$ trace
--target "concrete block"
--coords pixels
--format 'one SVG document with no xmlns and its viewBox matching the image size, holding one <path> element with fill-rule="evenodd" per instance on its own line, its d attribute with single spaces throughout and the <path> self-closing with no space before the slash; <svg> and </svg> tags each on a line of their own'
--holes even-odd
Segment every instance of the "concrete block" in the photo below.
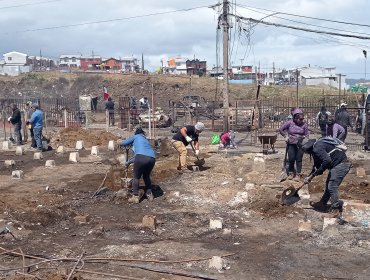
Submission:
<svg viewBox="0 0 370 280">
<path fill-rule="evenodd" d="M 99 147 L 97 146 L 92 146 L 91 151 L 91 155 L 96 156 L 98 156 L 99 152 Z"/>
<path fill-rule="evenodd" d="M 12 171 L 12 178 L 15 179 L 22 179 L 24 178 L 24 174 L 22 170 L 16 170 Z"/>
<path fill-rule="evenodd" d="M 255 189 L 255 184 L 251 183 L 246 183 L 245 188 L 247 191 Z"/>
<path fill-rule="evenodd" d="M 351 222 L 360 223 L 364 225 L 369 224 L 370 218 L 370 204 L 363 203 L 359 201 L 345 201 L 343 209 L 343 213 L 342 215 L 344 220 Z"/>
<path fill-rule="evenodd" d="M 4 164 L 6 167 L 10 167 L 15 165 L 15 160 L 6 160 L 5 159 Z"/>
<path fill-rule="evenodd" d="M 311 233 L 313 232 L 312 227 L 311 221 L 309 220 L 299 220 L 298 231 L 299 232 L 307 232 Z"/>
<path fill-rule="evenodd" d="M 69 161 L 76 163 L 79 162 L 80 158 L 79 160 L 79 153 L 77 152 L 71 152 L 69 156 Z"/>
<path fill-rule="evenodd" d="M 213 256 L 211 260 L 209 262 L 209 268 L 212 268 L 220 271 L 221 270 L 225 268 L 226 268 L 226 264 L 224 260 L 225 259 L 221 259 L 223 258 L 219 256 Z"/>
<path fill-rule="evenodd" d="M 150 229 L 155 230 L 157 227 L 157 223 L 156 216 L 150 215 L 145 215 L 142 220 L 142 226 Z"/>
<path fill-rule="evenodd" d="M 9 150 L 11 146 L 11 142 L 9 141 L 3 141 L 2 146 L 2 150 Z"/>
<path fill-rule="evenodd" d="M 76 150 L 80 150 L 84 149 L 84 141 L 80 140 L 76 142 L 75 150 L 76 148 Z"/>
<path fill-rule="evenodd" d="M 361 167 L 357 167 L 356 170 L 356 176 L 361 177 L 366 177 L 366 171 L 365 169 Z"/>
<path fill-rule="evenodd" d="M 39 160 L 43 159 L 43 155 L 42 152 L 35 152 L 34 155 L 33 159 L 35 160 Z"/>
<path fill-rule="evenodd" d="M 337 223 L 337 219 L 336 218 L 332 218 L 324 217 L 323 226 L 323 230 L 324 230 L 329 226 L 335 225 Z"/>
<path fill-rule="evenodd" d="M 55 161 L 53 160 L 47 160 L 45 163 L 45 167 L 50 168 L 55 167 Z"/>
<path fill-rule="evenodd" d="M 222 219 L 210 219 L 210 221 L 209 228 L 212 229 L 222 229 L 223 227 Z"/>
<path fill-rule="evenodd" d="M 75 216 L 74 219 L 75 223 L 80 225 L 84 224 L 88 224 L 86 223 L 90 222 L 91 218 L 89 215 L 77 215 L 79 216 Z"/>
<path fill-rule="evenodd" d="M 59 154 L 61 154 L 65 153 L 65 147 L 63 146 L 58 146 L 57 151 L 55 151 Z"/>
<path fill-rule="evenodd" d="M 254 158 L 253 167 L 253 171 L 264 172 L 266 169 L 265 162 L 265 158 L 264 160 L 263 154 L 256 154 L 256 156 Z"/>
<path fill-rule="evenodd" d="M 116 145 L 114 140 L 110 140 L 108 144 L 108 150 L 113 151 L 114 151 L 116 147 L 115 148 Z"/>
<path fill-rule="evenodd" d="M 19 155 L 20 156 L 24 154 L 24 151 L 23 147 L 19 146 L 17 146 L 16 149 L 16 155 Z"/>
</svg>

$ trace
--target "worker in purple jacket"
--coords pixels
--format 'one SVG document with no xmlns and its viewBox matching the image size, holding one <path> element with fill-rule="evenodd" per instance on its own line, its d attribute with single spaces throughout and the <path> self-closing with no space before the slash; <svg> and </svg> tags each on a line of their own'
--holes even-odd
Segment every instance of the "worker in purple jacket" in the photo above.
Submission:
<svg viewBox="0 0 370 280">
<path fill-rule="evenodd" d="M 304 121 L 304 115 L 301 109 L 295 108 L 292 114 L 293 119 L 287 121 L 280 127 L 279 131 L 282 136 L 284 136 L 287 144 L 287 150 L 289 166 L 288 167 L 288 180 L 300 181 L 303 177 L 301 173 L 302 167 L 303 152 L 297 145 L 298 142 L 304 138 L 308 138 L 309 133 L 308 130 L 308 125 Z M 296 173 L 294 167 L 296 164 Z"/>
<path fill-rule="evenodd" d="M 334 117 L 335 116 L 329 116 L 326 127 L 326 136 L 330 136 L 331 137 L 336 138 L 344 142 L 346 133 L 345 129 L 339 124 L 335 122 Z"/>
</svg>

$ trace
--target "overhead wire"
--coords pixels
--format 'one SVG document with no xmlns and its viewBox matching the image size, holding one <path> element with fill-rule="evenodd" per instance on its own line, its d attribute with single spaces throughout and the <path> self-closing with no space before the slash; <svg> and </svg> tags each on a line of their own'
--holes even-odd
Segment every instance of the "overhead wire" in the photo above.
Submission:
<svg viewBox="0 0 370 280">
<path fill-rule="evenodd" d="M 64 1 L 62 0 L 51 0 L 47 1 L 43 1 L 31 3 L 22 4 L 9 6 L 0 7 L 0 10 L 5 9 L 17 8 L 21 7 L 30 6 L 34 6 L 44 4 L 50 3 Z"/>
<path fill-rule="evenodd" d="M 359 26 L 366 27 L 370 27 L 370 25 L 366 24 L 356 23 L 352 22 L 340 21 L 328 19 L 326 19 L 315 17 L 301 15 L 290 13 L 283 12 L 274 10 L 272 10 L 250 6 L 239 4 L 240 7 L 257 9 L 275 13 L 283 14 L 291 16 L 317 20 L 329 22 L 342 24 Z"/>
</svg>

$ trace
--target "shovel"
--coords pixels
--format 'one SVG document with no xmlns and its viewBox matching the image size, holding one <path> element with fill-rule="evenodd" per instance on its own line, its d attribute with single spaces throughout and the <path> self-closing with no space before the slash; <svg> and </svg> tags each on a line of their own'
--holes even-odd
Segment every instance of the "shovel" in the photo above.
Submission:
<svg viewBox="0 0 370 280">
<path fill-rule="evenodd" d="M 288 206 L 293 204 L 297 202 L 301 199 L 298 193 L 298 192 L 305 184 L 304 182 L 300 187 L 296 188 L 295 188 L 291 186 L 284 190 L 281 197 L 282 203 L 282 205 L 286 205 Z"/>
<path fill-rule="evenodd" d="M 287 157 L 288 147 L 287 145 L 285 152 L 284 160 L 283 162 L 282 171 L 280 175 L 280 182 L 282 182 L 286 180 L 288 176 L 286 168 Z"/>
<path fill-rule="evenodd" d="M 202 166 L 206 163 L 205 162 L 204 158 L 202 158 L 200 159 L 196 153 L 193 145 L 190 141 L 190 145 L 197 159 L 194 163 L 194 164 L 198 166 Z"/>
</svg>

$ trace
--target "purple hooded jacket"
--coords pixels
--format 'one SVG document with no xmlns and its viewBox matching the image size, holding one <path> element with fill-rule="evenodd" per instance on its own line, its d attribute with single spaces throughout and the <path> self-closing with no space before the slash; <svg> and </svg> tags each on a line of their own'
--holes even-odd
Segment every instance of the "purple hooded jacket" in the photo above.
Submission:
<svg viewBox="0 0 370 280">
<path fill-rule="evenodd" d="M 290 121 L 287 121 L 281 126 L 279 130 L 280 134 L 284 137 L 288 135 L 288 143 L 291 144 L 297 144 L 299 140 L 309 135 L 308 129 L 308 125 L 305 123 L 299 126 L 292 120 L 288 120 Z"/>
</svg>

